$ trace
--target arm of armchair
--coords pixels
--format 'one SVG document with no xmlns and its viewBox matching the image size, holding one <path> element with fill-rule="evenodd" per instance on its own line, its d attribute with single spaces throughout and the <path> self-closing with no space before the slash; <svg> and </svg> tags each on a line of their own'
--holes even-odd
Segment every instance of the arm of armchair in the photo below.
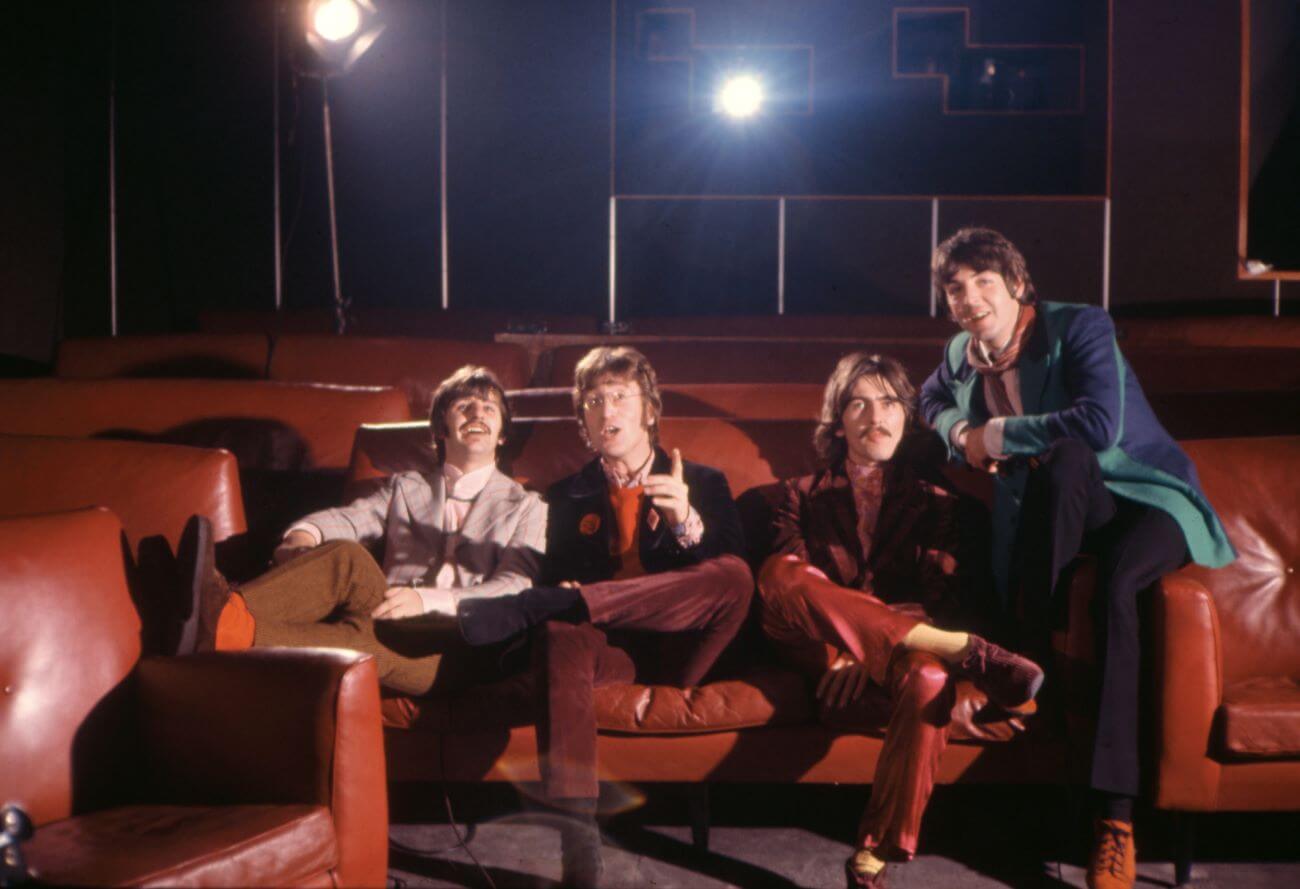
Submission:
<svg viewBox="0 0 1300 889">
<path fill-rule="evenodd" d="M 1178 572 L 1164 578 L 1156 587 L 1153 605 L 1153 654 L 1158 763 L 1155 772 L 1155 803 L 1158 808 L 1185 810 L 1214 810 L 1221 766 L 1208 755 L 1212 726 L 1223 695 L 1223 671 L 1219 624 L 1213 600 L 1203 584 Z"/>
<path fill-rule="evenodd" d="M 154 801 L 184 804 L 263 803 L 272 804 L 307 803 L 328 806 L 333 814 L 339 851 L 338 878 L 342 885 L 376 885 L 384 882 L 387 862 L 387 800 L 378 683 L 373 658 L 341 650 L 257 649 L 243 653 L 143 659 L 138 668 L 141 761 L 146 764 L 145 790 Z"/>
</svg>

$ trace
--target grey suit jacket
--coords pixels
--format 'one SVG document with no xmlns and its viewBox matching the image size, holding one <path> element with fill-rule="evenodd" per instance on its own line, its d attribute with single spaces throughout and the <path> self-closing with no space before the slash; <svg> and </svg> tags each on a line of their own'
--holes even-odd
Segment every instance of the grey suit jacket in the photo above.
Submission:
<svg viewBox="0 0 1300 889">
<path fill-rule="evenodd" d="M 540 570 L 546 535 L 547 508 L 541 499 L 496 469 L 473 502 L 459 533 L 443 532 L 445 481 L 440 469 L 427 474 L 411 471 L 391 476 L 377 491 L 346 506 L 311 513 L 295 524 L 310 524 L 319 529 L 324 540 L 350 540 L 372 545 L 382 540 L 384 545 L 382 567 L 392 585 L 432 585 L 445 553 L 455 560 L 463 586 L 453 591 L 456 600 L 510 595 L 530 586 Z"/>
</svg>

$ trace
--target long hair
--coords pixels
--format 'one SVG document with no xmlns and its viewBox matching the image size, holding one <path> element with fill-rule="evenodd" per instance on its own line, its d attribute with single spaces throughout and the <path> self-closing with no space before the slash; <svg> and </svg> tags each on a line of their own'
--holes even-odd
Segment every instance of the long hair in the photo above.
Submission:
<svg viewBox="0 0 1300 889">
<path fill-rule="evenodd" d="M 662 413 L 662 400 L 658 387 L 656 373 L 647 358 L 638 350 L 629 345 L 593 347 L 575 366 L 572 396 L 574 410 L 583 440 L 587 439 L 583 402 L 586 394 L 592 390 L 602 376 L 608 375 L 633 380 L 639 387 L 648 415 L 643 415 L 643 422 L 648 422 L 650 444 L 657 447 L 659 440 L 658 420 Z"/>
<path fill-rule="evenodd" d="M 902 402 L 906 412 L 905 439 L 914 431 L 917 406 L 915 389 L 901 363 L 892 357 L 860 351 L 843 356 L 828 380 L 824 391 L 819 420 L 813 434 L 813 444 L 819 458 L 828 466 L 833 466 L 844 460 L 847 454 L 847 443 L 844 436 L 835 434 L 843 429 L 843 414 L 852 397 L 852 391 L 858 379 L 871 378 L 881 380 Z"/>
</svg>

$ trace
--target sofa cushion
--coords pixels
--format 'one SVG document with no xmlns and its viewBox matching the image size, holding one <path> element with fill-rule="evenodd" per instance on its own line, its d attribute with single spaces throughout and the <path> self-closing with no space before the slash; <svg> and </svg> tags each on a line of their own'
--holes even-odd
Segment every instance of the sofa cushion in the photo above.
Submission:
<svg viewBox="0 0 1300 889">
<path fill-rule="evenodd" d="M 805 722 L 812 718 L 813 710 L 804 680 L 792 671 L 762 666 L 751 669 L 743 679 L 726 679 L 687 689 L 661 685 L 631 684 L 597 687 L 595 697 L 597 724 L 601 731 L 643 734 L 690 734 Z M 414 698 L 395 696 L 386 698 L 383 704 L 384 723 L 390 727 L 458 733 L 531 724 L 534 720 L 535 699 L 531 674 L 522 673 L 494 683 L 474 687 L 465 692 L 441 697 Z"/>
<path fill-rule="evenodd" d="M 284 886 L 330 871 L 338 857 L 333 824 L 327 807 L 249 805 L 214 807 L 128 806 L 69 818 L 41 827 L 24 849 L 39 883 L 94 886 Z"/>
<path fill-rule="evenodd" d="M 1230 758 L 1264 758 L 1300 756 L 1300 679 L 1286 676 L 1256 678 L 1232 684 L 1225 689 L 1223 702 L 1218 713 L 1220 754 Z"/>
</svg>

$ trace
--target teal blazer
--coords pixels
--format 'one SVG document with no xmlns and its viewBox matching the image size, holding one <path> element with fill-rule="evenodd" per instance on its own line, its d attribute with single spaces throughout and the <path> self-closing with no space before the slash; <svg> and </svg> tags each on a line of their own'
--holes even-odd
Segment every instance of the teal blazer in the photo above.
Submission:
<svg viewBox="0 0 1300 889">
<path fill-rule="evenodd" d="M 1119 349 L 1111 319 L 1105 311 L 1093 306 L 1047 302 L 1037 304 L 1037 320 L 1017 363 L 1024 415 L 1005 420 L 1003 452 L 1014 457 L 1039 455 L 1061 438 L 1075 438 L 1089 445 L 1096 453 L 1106 487 L 1116 495 L 1166 511 L 1180 526 L 1193 561 L 1212 568 L 1230 563 L 1236 555 L 1213 508 L 1204 496 L 1194 464 L 1157 420 L 1132 370 Z M 950 431 L 959 420 L 978 427 L 990 419 L 980 376 L 965 358 L 971 334 L 963 330 L 947 342 L 943 361 L 923 384 L 920 399 L 921 414 L 938 431 L 953 457 L 959 457 L 950 442 Z M 1005 603 L 1011 555 L 1028 470 L 1020 460 L 1020 467 L 996 477 L 993 517 L 994 575 Z"/>
</svg>

